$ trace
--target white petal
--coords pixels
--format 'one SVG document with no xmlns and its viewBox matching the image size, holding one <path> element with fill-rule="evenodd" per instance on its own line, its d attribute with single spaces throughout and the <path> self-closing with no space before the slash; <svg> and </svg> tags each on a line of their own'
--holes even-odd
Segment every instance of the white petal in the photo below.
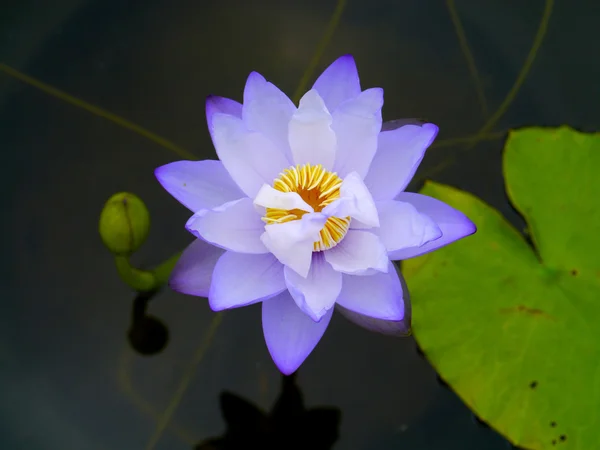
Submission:
<svg viewBox="0 0 600 450">
<path fill-rule="evenodd" d="M 420 247 L 441 237 L 442 232 L 436 223 L 428 216 L 419 212 L 414 206 L 409 203 L 391 200 L 377 203 L 380 221 L 380 228 L 375 231 L 385 246 L 388 252 L 391 252 L 411 247 Z"/>
<path fill-rule="evenodd" d="M 309 272 L 306 278 L 302 277 L 292 270 L 285 266 L 284 273 L 287 287 L 294 300 L 300 309 L 310 316 L 314 321 L 318 321 L 333 307 L 342 288 L 342 274 L 334 270 L 324 257 L 323 252 L 315 252 L 312 257 L 312 261 Z"/>
<path fill-rule="evenodd" d="M 376 235 L 368 231 L 360 230 L 349 230 L 345 236 L 339 244 L 325 252 L 325 258 L 332 266 L 336 270 L 343 273 L 354 274 L 360 273 L 368 269 L 373 269 L 383 272 L 387 272 L 389 260 L 387 256 L 387 252 L 384 246 Z"/>
<path fill-rule="evenodd" d="M 438 132 L 438 127 L 433 124 L 426 123 L 421 126 L 415 125 L 406 125 L 390 131 L 384 131 L 379 134 L 377 151 L 370 166 L 369 171 L 364 180 L 371 193 L 376 200 L 391 200 L 408 185 L 424 156 L 426 150 L 434 140 Z"/>
<path fill-rule="evenodd" d="M 213 273 L 209 295 L 209 305 L 215 311 L 244 306 L 258 302 L 276 295 L 285 290 L 285 280 L 283 274 L 283 266 L 270 254 L 257 255 L 236 253 L 227 251 L 221 256 L 216 265 Z"/>
<path fill-rule="evenodd" d="M 303 211 L 314 212 L 314 209 L 303 200 L 297 192 L 281 192 L 266 184 L 261 187 L 261 188 L 254 200 L 255 205 L 267 208 L 274 208 L 288 210 L 298 209 Z"/>
<path fill-rule="evenodd" d="M 212 116 L 212 135 L 217 154 L 234 181 L 245 192 L 248 197 L 254 198 L 263 184 L 272 184 L 284 167 L 289 167 L 290 163 L 283 153 L 270 140 L 260 133 L 247 130 L 242 120 L 233 116 L 217 113 Z"/>
<path fill-rule="evenodd" d="M 345 217 L 349 216 L 359 221 L 363 226 L 370 227 L 379 227 L 378 211 L 371 195 L 358 174 L 354 172 L 348 175 L 344 180 L 340 188 L 340 198 L 336 200 L 322 210 L 323 214 L 336 217 Z"/>
<path fill-rule="evenodd" d="M 201 161 L 177 161 L 161 166 L 155 170 L 155 175 L 162 186 L 175 198 L 194 213 L 204 209 L 210 209 L 227 202 L 239 199 L 245 196 L 232 179 L 220 161 L 208 160 Z"/>
<path fill-rule="evenodd" d="M 318 322 L 314 321 L 299 309 L 287 291 L 277 296 L 264 301 L 262 307 L 262 320 L 264 337 L 269 351 L 276 365 L 283 374 L 289 375 L 297 370 L 316 346 L 322 337 L 329 324 L 332 314 L 333 308 Z"/>
<path fill-rule="evenodd" d="M 292 160 L 288 139 L 288 125 L 296 109 L 295 105 L 283 92 L 270 82 L 266 81 L 264 77 L 256 72 L 252 72 L 247 80 L 244 92 L 243 119 L 248 129 L 260 132 L 271 140 L 286 156 L 288 160 Z"/>
<path fill-rule="evenodd" d="M 379 88 L 372 88 L 364 91 L 357 97 L 341 104 L 332 115 L 333 119 L 332 128 L 336 134 L 337 143 L 336 158 L 334 169 L 340 177 L 345 177 L 348 173 L 357 172 L 361 179 L 365 177 L 376 152 L 378 143 L 378 136 L 380 132 L 382 123 L 381 109 L 383 104 L 383 90 Z"/>
<path fill-rule="evenodd" d="M 196 236 L 212 244 L 234 252 L 259 254 L 269 252 L 259 237 L 264 233 L 265 225 L 259 213 L 255 210 L 252 200 L 248 198 L 238 200 L 227 203 L 211 210 L 203 210 L 193 215 L 186 224 L 186 229 Z"/>
<path fill-rule="evenodd" d="M 404 311 L 403 290 L 399 275 L 393 263 L 389 262 L 387 273 L 378 272 L 373 275 L 365 276 L 343 275 L 343 288 L 337 300 L 338 304 L 345 308 L 360 314 L 380 319 L 398 321 L 404 319 Z"/>
<path fill-rule="evenodd" d="M 213 270 L 218 260 L 225 251 L 220 248 L 216 247 L 200 239 L 195 239 L 183 252 L 176 264 L 171 274 L 169 281 L 169 286 L 175 291 L 190 295 L 204 297 L 208 297 L 210 288 Z"/>
<path fill-rule="evenodd" d="M 319 233 L 325 224 L 327 217 L 319 213 L 307 213 L 299 220 L 295 220 L 280 224 L 273 224 L 265 226 L 265 233 L 260 237 L 267 248 L 280 262 L 304 277 L 308 275 L 311 263 L 314 242 L 320 239 Z"/>
<path fill-rule="evenodd" d="M 301 165 L 309 163 L 313 165 L 322 164 L 325 169 L 331 170 L 334 164 L 336 149 L 336 136 L 331 127 L 332 118 L 323 101 L 314 89 L 306 93 L 300 101 L 299 107 L 294 114 L 289 124 L 289 141 L 295 165 Z"/>
</svg>

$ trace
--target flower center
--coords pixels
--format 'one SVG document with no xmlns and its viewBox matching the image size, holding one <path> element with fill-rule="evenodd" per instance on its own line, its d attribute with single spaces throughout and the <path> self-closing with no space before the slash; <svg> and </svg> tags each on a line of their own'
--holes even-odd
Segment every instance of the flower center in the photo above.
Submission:
<svg viewBox="0 0 600 450">
<path fill-rule="evenodd" d="M 336 173 L 327 171 L 320 165 L 305 164 L 285 169 L 273 183 L 273 188 L 282 192 L 295 192 L 317 212 L 321 210 L 340 197 L 340 187 L 343 181 Z M 329 217 L 320 232 L 320 240 L 313 243 L 313 251 L 320 251 L 332 248 L 340 242 L 349 229 L 350 217 L 341 218 L 335 217 Z M 266 213 L 262 220 L 268 225 L 288 222 L 301 219 L 307 212 L 299 209 L 287 210 L 275 208 L 266 208 Z"/>
</svg>

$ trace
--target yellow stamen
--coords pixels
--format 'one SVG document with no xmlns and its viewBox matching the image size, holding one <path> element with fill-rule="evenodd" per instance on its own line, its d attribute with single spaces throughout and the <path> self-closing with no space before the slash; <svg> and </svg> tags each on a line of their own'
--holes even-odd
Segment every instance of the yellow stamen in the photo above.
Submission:
<svg viewBox="0 0 600 450">
<path fill-rule="evenodd" d="M 327 171 L 320 165 L 305 164 L 285 169 L 273 183 L 273 188 L 282 192 L 297 192 L 303 200 L 313 208 L 315 212 L 319 212 L 324 208 L 340 197 L 340 187 L 343 181 L 336 173 Z M 335 247 L 342 239 L 349 229 L 350 217 L 339 218 L 335 217 L 329 217 L 320 233 L 320 240 L 313 243 L 313 251 L 321 251 Z M 268 225 L 278 224 L 301 219 L 306 212 L 298 209 L 288 210 L 273 208 L 266 208 L 266 213 L 262 220 Z"/>
</svg>

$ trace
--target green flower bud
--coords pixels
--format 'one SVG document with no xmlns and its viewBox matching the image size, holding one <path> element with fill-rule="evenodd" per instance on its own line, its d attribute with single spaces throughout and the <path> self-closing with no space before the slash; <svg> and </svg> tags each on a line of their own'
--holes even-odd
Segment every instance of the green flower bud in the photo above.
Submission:
<svg viewBox="0 0 600 450">
<path fill-rule="evenodd" d="M 100 215 L 99 226 L 99 232 L 104 244 L 113 254 L 118 255 L 126 256 L 130 255 L 138 249 L 143 243 L 148 235 L 150 224 L 149 212 L 144 203 L 140 198 L 130 193 L 123 192 L 114 195 L 107 201 Z"/>
</svg>

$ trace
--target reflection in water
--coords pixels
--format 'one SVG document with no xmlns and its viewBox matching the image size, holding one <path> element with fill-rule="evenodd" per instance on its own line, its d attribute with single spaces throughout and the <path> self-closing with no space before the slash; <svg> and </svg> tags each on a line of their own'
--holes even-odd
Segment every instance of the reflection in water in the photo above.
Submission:
<svg viewBox="0 0 600 450">
<path fill-rule="evenodd" d="M 302 394 L 295 381 L 295 375 L 282 376 L 282 387 L 280 395 L 272 410 L 266 414 L 257 407 L 241 397 L 228 392 L 221 393 L 220 398 L 222 415 L 227 425 L 225 433 L 219 437 L 209 439 L 197 445 L 194 450 L 221 450 L 246 449 L 254 447 L 266 450 L 275 449 L 298 450 L 324 450 L 331 449 L 338 438 L 341 413 L 338 409 L 330 407 L 320 407 L 307 410 L 304 405 Z"/>
<path fill-rule="evenodd" d="M 136 352 L 142 355 L 154 355 L 163 351 L 167 344 L 169 337 L 169 332 L 167 326 L 159 319 L 146 313 L 149 302 L 157 292 L 141 292 L 135 297 L 132 307 L 132 322 L 127 334 L 130 345 Z"/>
</svg>

